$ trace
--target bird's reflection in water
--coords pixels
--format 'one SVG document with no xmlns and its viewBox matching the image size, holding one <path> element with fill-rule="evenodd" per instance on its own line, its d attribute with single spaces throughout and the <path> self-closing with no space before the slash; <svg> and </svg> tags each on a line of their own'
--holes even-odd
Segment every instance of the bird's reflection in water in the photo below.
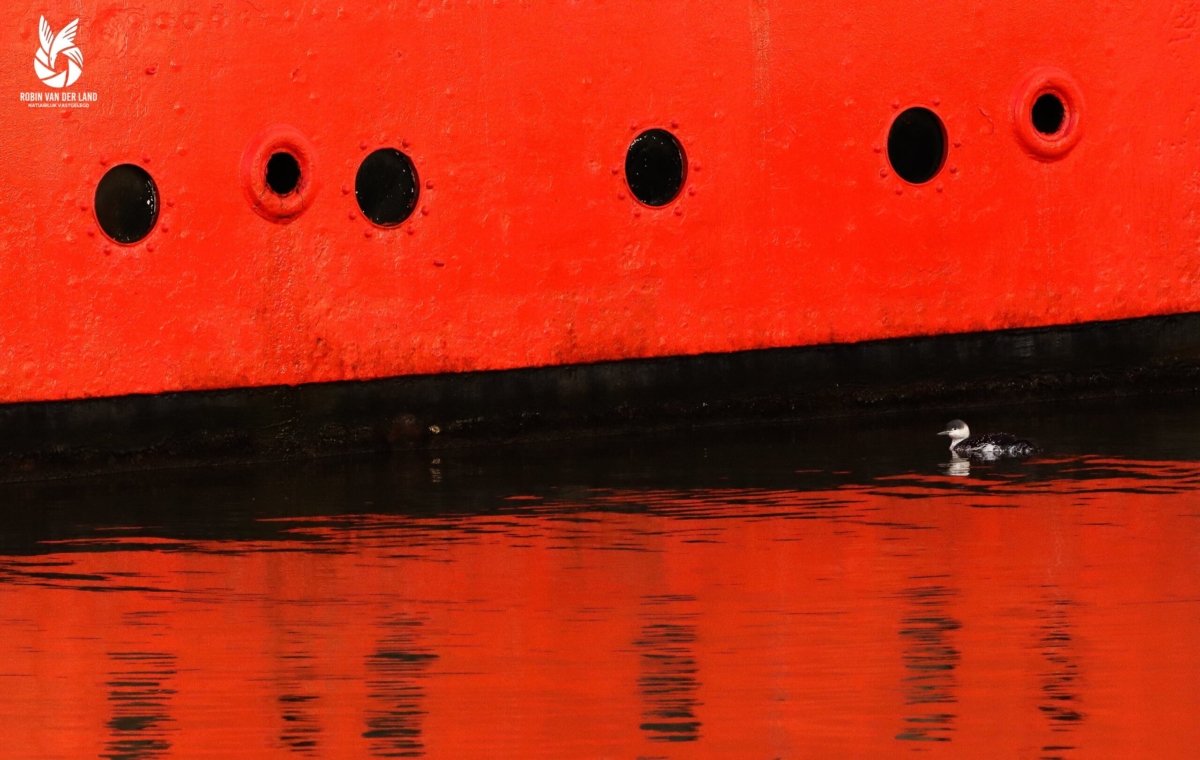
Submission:
<svg viewBox="0 0 1200 760">
<path fill-rule="evenodd" d="M 955 453 L 951 453 L 951 459 L 947 462 L 939 464 L 939 469 L 949 476 L 965 477 L 970 475 L 972 463 L 996 463 L 1004 461 L 1013 462 L 1023 458 L 990 451 L 974 451 L 966 456 L 961 456 Z"/>
<path fill-rule="evenodd" d="M 965 477 L 970 475 L 971 469 L 971 463 L 970 459 L 952 455 L 951 461 L 939 464 L 939 469 L 943 471 L 946 475 L 957 477 Z"/>
</svg>

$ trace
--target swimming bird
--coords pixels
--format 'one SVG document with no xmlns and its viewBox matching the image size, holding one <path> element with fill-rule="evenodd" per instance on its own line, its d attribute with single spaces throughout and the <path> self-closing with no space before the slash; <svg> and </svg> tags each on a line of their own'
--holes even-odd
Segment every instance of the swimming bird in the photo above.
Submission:
<svg viewBox="0 0 1200 760">
<path fill-rule="evenodd" d="M 953 455 L 964 457 L 972 456 L 990 459 L 998 457 L 1026 457 L 1038 452 L 1038 447 L 1031 442 L 1007 433 L 988 433 L 971 437 L 969 428 L 964 421 L 956 419 L 950 421 L 938 435 L 947 435 L 950 439 L 949 449 Z"/>
</svg>

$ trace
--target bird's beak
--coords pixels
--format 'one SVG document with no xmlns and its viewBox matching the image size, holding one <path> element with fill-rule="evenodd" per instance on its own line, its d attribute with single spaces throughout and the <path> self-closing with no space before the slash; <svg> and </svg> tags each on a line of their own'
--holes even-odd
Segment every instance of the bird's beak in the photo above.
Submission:
<svg viewBox="0 0 1200 760">
<path fill-rule="evenodd" d="M 951 432 L 948 430 L 945 430 L 938 432 L 937 435 L 947 435 Z"/>
</svg>

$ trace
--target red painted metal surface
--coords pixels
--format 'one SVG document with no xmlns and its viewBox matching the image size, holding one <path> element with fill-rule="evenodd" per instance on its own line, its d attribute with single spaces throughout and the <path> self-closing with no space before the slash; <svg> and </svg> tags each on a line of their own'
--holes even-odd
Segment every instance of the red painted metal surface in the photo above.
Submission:
<svg viewBox="0 0 1200 760">
<path fill-rule="evenodd" d="M 1200 310 L 1200 6 L 1194 2 L 1013 3 L 992 5 L 881 0 L 850 10 L 843 3 L 559 2 L 411 2 L 390 9 L 264 0 L 255 4 L 189 3 L 134 8 L 110 2 L 11 6 L 0 31 L 0 401 L 17 401 L 493 369 L 1046 325 Z M 95 188 L 107 168 L 133 162 L 152 174 L 162 201 L 156 226 L 142 242 L 124 246 L 105 238 L 93 211 Z M 416 214 L 394 229 L 375 226 L 358 210 L 353 186 L 360 161 L 381 146 L 410 155 L 422 180 Z M 678 199 L 659 209 L 632 199 L 623 175 L 625 149 L 639 130 L 670 129 L 688 153 L 687 182 Z M 887 160 L 887 130 L 899 111 L 914 104 L 934 110 L 946 125 L 946 160 L 936 178 L 918 187 L 897 178 Z M 42 14 L 55 31 L 77 16 L 83 65 L 71 108 L 28 100 L 51 91 L 33 70 Z M 249 198 L 261 182 L 261 141 L 280 137 L 301 152 L 303 199 Z M 1031 98 L 1055 92 L 1066 108 L 1061 131 L 1045 136 L 1029 128 Z"/>
</svg>

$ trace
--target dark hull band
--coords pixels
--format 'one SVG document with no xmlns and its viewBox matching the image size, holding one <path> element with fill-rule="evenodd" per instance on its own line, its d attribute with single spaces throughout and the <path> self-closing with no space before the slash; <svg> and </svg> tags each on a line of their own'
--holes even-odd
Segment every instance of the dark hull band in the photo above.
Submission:
<svg viewBox="0 0 1200 760">
<path fill-rule="evenodd" d="M 1187 390 L 1200 386 L 1200 313 L 1057 327 L 926 337 L 849 344 L 488 372 L 418 376 L 369 381 L 174 393 L 0 406 L 3 458 L 0 479 L 18 480 L 128 468 L 274 460 L 395 449 L 434 448 L 553 436 L 598 434 L 652 426 L 720 423 L 769 418 L 812 418 L 1001 402 Z"/>
</svg>

